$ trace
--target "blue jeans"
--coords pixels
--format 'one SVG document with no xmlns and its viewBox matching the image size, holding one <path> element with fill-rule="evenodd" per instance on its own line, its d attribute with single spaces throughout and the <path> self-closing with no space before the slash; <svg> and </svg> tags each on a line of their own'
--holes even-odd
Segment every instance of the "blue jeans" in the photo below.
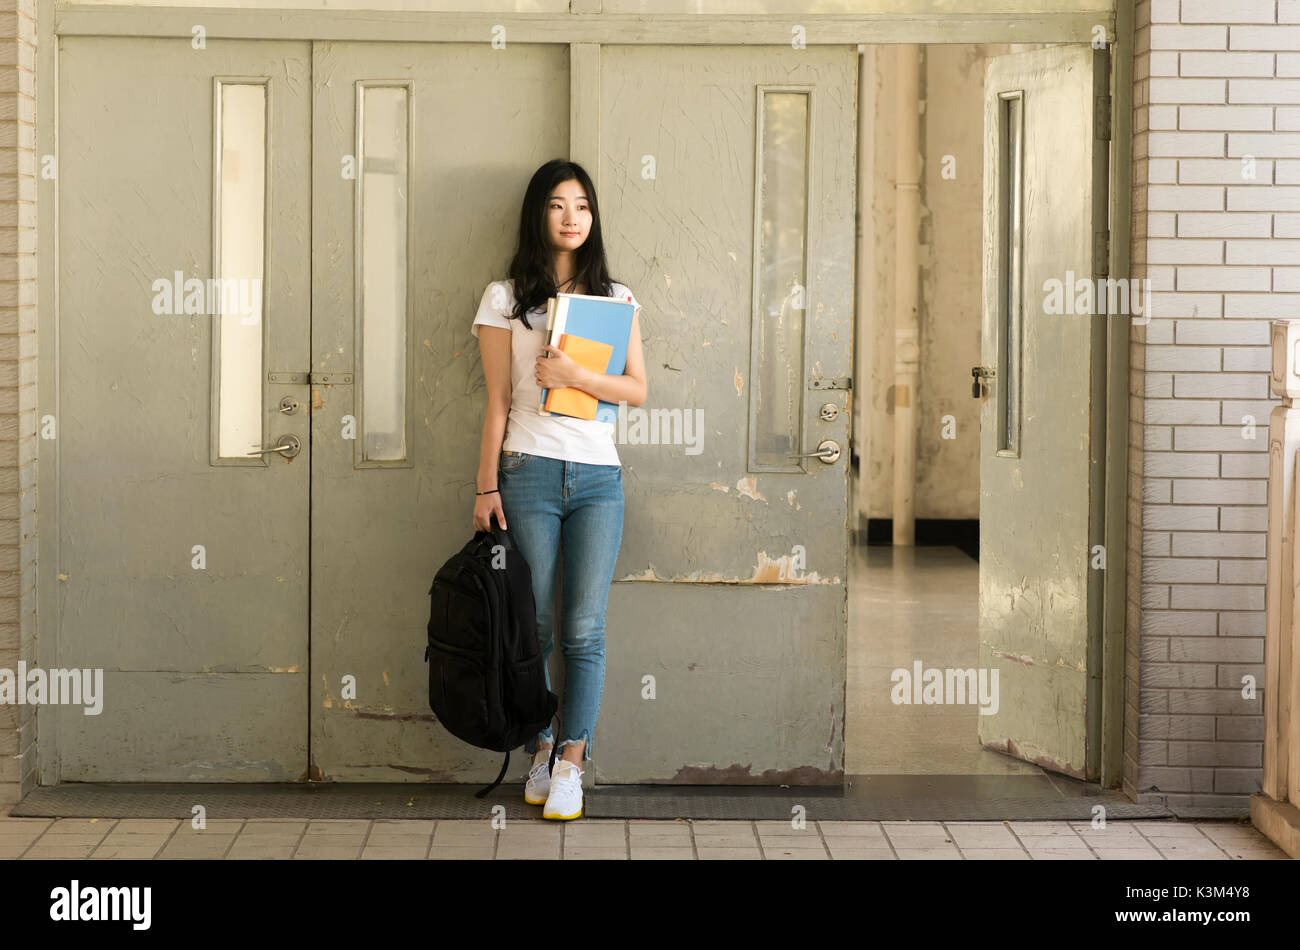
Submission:
<svg viewBox="0 0 1300 950">
<path fill-rule="evenodd" d="M 537 614 L 537 632 L 548 690 L 551 686 L 547 661 L 554 648 L 556 573 L 563 539 L 562 643 L 565 668 L 565 690 L 562 699 L 560 752 L 568 744 L 585 741 L 583 759 L 591 759 L 592 741 L 603 690 L 605 666 L 605 617 L 607 601 L 621 542 L 624 504 L 621 466 L 589 464 L 505 450 L 500 455 L 498 485 L 509 536 L 529 564 Z M 550 723 L 543 732 L 525 742 L 525 750 L 533 756 L 541 744 L 555 744 Z"/>
</svg>

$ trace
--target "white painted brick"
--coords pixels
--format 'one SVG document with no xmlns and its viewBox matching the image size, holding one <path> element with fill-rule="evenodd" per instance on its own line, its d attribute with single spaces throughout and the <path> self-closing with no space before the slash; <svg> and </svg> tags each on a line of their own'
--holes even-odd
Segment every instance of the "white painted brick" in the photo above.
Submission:
<svg viewBox="0 0 1300 950">
<path fill-rule="evenodd" d="M 1156 319 L 1152 318 L 1145 326 L 1146 332 L 1146 341 L 1148 346 L 1157 345 L 1171 345 L 1175 342 L 1173 338 L 1174 330 L 1174 321 L 1169 319 Z"/>
<path fill-rule="evenodd" d="M 1213 507 L 1173 505 L 1175 506 L 1145 506 L 1142 513 L 1142 522 L 1144 530 L 1195 531 L 1212 531 L 1218 528 L 1218 509 Z"/>
<path fill-rule="evenodd" d="M 1278 185 L 1300 185 L 1300 161 L 1279 161 L 1276 165 L 1274 183 Z"/>
<path fill-rule="evenodd" d="M 1172 238 L 1177 236 L 1176 229 L 1177 215 L 1169 212 L 1155 212 L 1147 214 L 1146 218 L 1148 238 Z M 1203 236 L 1216 236 L 1214 235 L 1187 235 L 1196 237 Z"/>
<path fill-rule="evenodd" d="M 1214 132 L 1154 131 L 1148 134 L 1148 157 L 1191 157 L 1220 158 L 1225 156 L 1226 132 Z"/>
<path fill-rule="evenodd" d="M 1244 427 L 1235 425 L 1219 426 L 1176 426 L 1174 434 L 1173 448 L 1177 451 L 1241 452 L 1258 451 L 1263 455 L 1267 447 L 1266 430 L 1257 422 L 1258 437 L 1252 440 L 1243 436 Z"/>
<path fill-rule="evenodd" d="M 1265 584 L 1266 580 L 1267 565 L 1265 559 L 1242 559 L 1220 561 L 1219 582 L 1226 584 Z"/>
<path fill-rule="evenodd" d="M 1225 532 L 1242 531 L 1264 532 L 1267 527 L 1267 506 L 1257 507 L 1224 507 L 1220 509 L 1220 529 Z"/>
<path fill-rule="evenodd" d="M 1180 54 L 1176 51 L 1159 51 L 1148 54 L 1148 67 L 1149 75 L 1153 77 L 1176 77 L 1180 76 L 1179 67 L 1179 58 Z M 1221 72 L 1207 74 L 1213 76 L 1223 76 L 1228 75 Z M 1256 54 L 1237 54 L 1241 55 L 1258 55 Z M 1252 73 L 1248 75 L 1256 75 Z"/>
<path fill-rule="evenodd" d="M 1228 48 L 1228 29 L 1223 26 L 1192 26 L 1153 24 L 1149 30 L 1149 41 L 1151 50 L 1169 49 L 1182 51 L 1189 50 L 1224 50 Z"/>
<path fill-rule="evenodd" d="M 1284 296 L 1269 294 L 1227 294 L 1224 298 L 1224 317 L 1229 318 L 1256 318 L 1283 319 L 1300 318 L 1300 302 Z"/>
<path fill-rule="evenodd" d="M 1180 159 L 1178 163 L 1178 183 L 1183 184 L 1229 184 L 1233 185 L 1268 184 L 1272 178 L 1272 162 L 1255 160 L 1253 164 L 1241 159 Z M 1254 177 L 1247 177 L 1253 173 Z"/>
<path fill-rule="evenodd" d="M 1281 53 L 1277 56 L 1276 75 L 1280 78 L 1287 78 L 1300 77 L 1300 53 Z M 1261 54 L 1241 54 L 1245 55 L 1263 55 Z"/>
<path fill-rule="evenodd" d="M 1175 480 L 1173 487 L 1173 503 L 1180 504 L 1262 504 L 1266 502 L 1266 482 L 1262 480 L 1199 480 Z M 1180 552 L 1175 538 L 1175 554 L 1186 553 Z"/>
<path fill-rule="evenodd" d="M 1245 425 L 1242 418 L 1249 417 L 1254 420 L 1257 426 L 1267 425 L 1272 409 L 1279 404 L 1279 400 L 1222 400 L 1222 423 L 1226 425 L 1239 426 Z"/>
<path fill-rule="evenodd" d="M 1300 0 L 1278 0 L 1278 11 L 1277 22 L 1282 24 L 1293 23 L 1300 23 Z"/>
<path fill-rule="evenodd" d="M 1179 0 L 1151 0 L 1148 7 L 1149 13 L 1148 23 L 1179 23 Z"/>
<path fill-rule="evenodd" d="M 1268 345 L 1270 332 L 1268 322 L 1263 320 L 1245 321 L 1229 321 L 1221 319 L 1206 319 L 1202 320 L 1180 320 L 1176 322 L 1175 339 L 1178 344 Z"/>
<path fill-rule="evenodd" d="M 1233 132 L 1228 132 L 1227 153 L 1228 157 L 1239 157 L 1245 155 L 1252 155 L 1256 157 L 1274 157 L 1291 158 L 1300 157 L 1300 134 L 1288 133 L 1269 133 L 1261 134 L 1249 132 Z"/>
<path fill-rule="evenodd" d="M 1275 111 L 1275 130 L 1279 132 L 1291 132 L 1300 131 L 1300 107 L 1278 107 Z"/>
<path fill-rule="evenodd" d="M 1194 346 L 1153 346 L 1148 344 L 1146 351 L 1147 370 L 1152 371 L 1168 370 L 1178 372 L 1218 372 L 1222 367 L 1220 350 L 1216 347 Z"/>
<path fill-rule="evenodd" d="M 1151 295 L 1151 313 L 1153 318 L 1217 318 L 1222 316 L 1223 298 L 1221 294 L 1182 294 L 1170 292 L 1153 293 Z"/>
<path fill-rule="evenodd" d="M 1203 399 L 1207 396 L 1217 396 L 1222 399 L 1264 399 L 1269 391 L 1268 378 L 1256 373 L 1174 373 L 1174 396 L 1190 396 Z"/>
<path fill-rule="evenodd" d="M 1140 625 L 1141 637 L 1165 635 L 1192 636 L 1215 636 L 1219 616 L 1211 612 L 1192 612 L 1154 611 L 1143 614 Z"/>
<path fill-rule="evenodd" d="M 1144 478 L 1142 488 L 1142 497 L 1144 504 L 1163 504 L 1172 502 L 1171 493 L 1172 483 L 1170 479 Z"/>
<path fill-rule="evenodd" d="M 1227 205 L 1229 211 L 1300 211 L 1300 187 L 1284 186 L 1228 186 L 1227 191 Z"/>
<path fill-rule="evenodd" d="M 1232 26 L 1228 46 L 1231 50 L 1256 50 L 1271 51 L 1300 50 L 1300 26 Z M 1201 48 L 1211 48 L 1205 45 Z"/>
<path fill-rule="evenodd" d="M 1216 477 L 1220 476 L 1218 455 L 1209 453 L 1175 452 L 1146 452 L 1143 459 L 1144 476 L 1155 477 Z"/>
<path fill-rule="evenodd" d="M 1180 10 L 1181 23 L 1265 23 L 1272 24 L 1274 20 L 1274 0 L 1182 0 Z"/>
<path fill-rule="evenodd" d="M 1178 184 L 1178 159 L 1153 159 L 1148 162 L 1147 179 L 1148 184 Z"/>
<path fill-rule="evenodd" d="M 1179 54 L 1179 75 L 1187 77 L 1237 77 L 1241 76 L 1254 77 L 1270 77 L 1274 75 L 1273 55 L 1268 53 L 1196 52 L 1184 52 Z"/>
<path fill-rule="evenodd" d="M 1169 398 L 1173 397 L 1172 386 L 1172 374 L 1148 373 L 1144 375 L 1144 393 L 1149 398 Z"/>
<path fill-rule="evenodd" d="M 1148 188 L 1148 209 L 1160 211 L 1224 211 L 1225 207 L 1225 187 L 1197 186 L 1171 186 L 1153 185 Z"/>
<path fill-rule="evenodd" d="M 1172 450 L 1172 427 L 1147 425 L 1143 427 L 1144 451 Z"/>
<path fill-rule="evenodd" d="M 1227 79 L 1201 78 L 1153 78 L 1148 81 L 1148 95 L 1150 103 L 1199 103 L 1210 104 L 1225 103 Z"/>
<path fill-rule="evenodd" d="M 1291 293 L 1300 292 L 1300 267 L 1275 267 L 1273 271 L 1273 279 L 1272 290 L 1276 293 Z M 1292 304 L 1300 306 L 1300 299 Z"/>
<path fill-rule="evenodd" d="M 1229 103 L 1255 103 L 1292 104 L 1300 100 L 1300 79 L 1232 79 L 1229 83 L 1228 99 Z"/>
<path fill-rule="evenodd" d="M 1300 238 L 1300 214 L 1292 213 L 1278 213 L 1273 216 L 1273 236 L 1280 238 Z"/>
<path fill-rule="evenodd" d="M 1181 291 L 1267 291 L 1273 289 L 1270 269 L 1266 267 L 1192 266 L 1179 266 L 1177 272 L 1177 289 Z"/>
<path fill-rule="evenodd" d="M 1183 238 L 1210 237 L 1270 237 L 1272 233 L 1270 229 L 1270 215 L 1265 213 L 1202 212 L 1183 212 L 1176 215 L 1178 237 Z"/>
<path fill-rule="evenodd" d="M 1144 110 L 1147 117 L 1147 128 L 1154 132 L 1177 130 L 1178 126 L 1178 107 L 1174 105 L 1153 105 Z M 1221 148 L 1216 154 L 1222 154 Z"/>
<path fill-rule="evenodd" d="M 1219 618 L 1219 637 L 1264 637 L 1264 610 L 1257 613 L 1220 613 Z"/>
<path fill-rule="evenodd" d="M 1169 607 L 1169 587 L 1165 585 L 1141 584 L 1141 604 L 1144 609 L 1163 609 Z"/>
<path fill-rule="evenodd" d="M 1146 264 L 1145 274 L 1141 279 L 1142 293 L 1159 293 L 1175 291 L 1174 283 L 1176 272 L 1175 265 Z"/>
<path fill-rule="evenodd" d="M 1177 585 L 1172 589 L 1168 606 L 1175 609 L 1263 610 L 1264 605 L 1264 588 L 1252 586 L 1227 586 Z M 1175 664 L 1176 668 L 1183 669 L 1185 665 Z"/>
<path fill-rule="evenodd" d="M 1170 532 L 1148 532 L 1142 533 L 1142 553 L 1144 557 L 1151 557 L 1170 556 Z"/>
<path fill-rule="evenodd" d="M 1223 242 L 1216 240 L 1184 239 L 1154 239 L 1147 242 L 1148 262 L 1154 264 L 1224 264 Z"/>
<path fill-rule="evenodd" d="M 1256 240 L 1234 239 L 1227 242 L 1226 259 L 1227 264 L 1286 265 L 1300 265 L 1300 241 L 1274 239 L 1270 240 Z"/>
<path fill-rule="evenodd" d="M 1266 106 L 1208 105 L 1182 105 L 1179 110 L 1179 129 L 1186 131 L 1201 131 L 1216 130 L 1249 132 L 1273 129 L 1273 110 Z"/>
<path fill-rule="evenodd" d="M 1144 582 L 1157 583 L 1216 583 L 1218 579 L 1218 561 L 1208 559 L 1174 558 L 1158 558 L 1148 557 L 1143 559 L 1141 575 Z"/>
<path fill-rule="evenodd" d="M 1147 399 L 1144 405 L 1144 421 L 1148 424 L 1219 425 L 1222 402 L 1217 401 L 1181 399 Z M 1150 459 L 1152 454 L 1146 454 L 1143 459 Z"/>
<path fill-rule="evenodd" d="M 1267 453 L 1260 452 L 1250 453 L 1224 453 L 1221 457 L 1221 477 L 1228 478 L 1268 478 L 1269 460 Z"/>
<path fill-rule="evenodd" d="M 1223 352 L 1223 371 L 1228 372 L 1268 372 L 1271 368 L 1271 352 L 1269 346 L 1260 347 L 1226 348 Z"/>
</svg>

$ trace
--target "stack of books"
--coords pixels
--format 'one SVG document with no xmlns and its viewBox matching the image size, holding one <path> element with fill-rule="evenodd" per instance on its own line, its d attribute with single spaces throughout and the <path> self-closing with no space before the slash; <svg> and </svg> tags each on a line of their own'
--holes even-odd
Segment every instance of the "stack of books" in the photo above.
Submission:
<svg viewBox="0 0 1300 950">
<path fill-rule="evenodd" d="M 547 343 L 562 351 L 580 365 L 599 374 L 621 375 L 625 372 L 627 352 L 635 306 L 631 301 L 612 297 L 561 293 L 547 301 Z M 616 424 L 618 405 L 601 400 L 580 389 L 566 387 L 557 389 L 542 389 L 539 413 L 543 415 L 558 414 Z"/>
</svg>

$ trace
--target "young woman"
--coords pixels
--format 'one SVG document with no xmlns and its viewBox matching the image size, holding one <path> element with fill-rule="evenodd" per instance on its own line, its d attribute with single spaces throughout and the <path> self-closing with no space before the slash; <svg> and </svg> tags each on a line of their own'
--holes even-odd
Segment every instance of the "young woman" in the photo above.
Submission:
<svg viewBox="0 0 1300 950">
<path fill-rule="evenodd" d="M 506 281 L 491 282 L 485 291 L 471 330 L 479 340 L 488 397 L 481 442 L 474 529 L 489 530 L 493 514 L 530 565 L 537 612 L 537 630 L 544 666 L 553 650 L 555 577 L 563 541 L 563 616 L 561 620 L 565 678 L 560 724 L 562 739 L 553 775 L 547 770 L 554 738 L 550 725 L 524 746 L 534 756 L 524 794 L 528 804 L 542 804 L 545 818 L 572 819 L 582 815 L 581 762 L 590 759 L 605 670 L 605 610 L 621 540 L 624 503 L 620 464 L 611 423 L 538 413 L 541 389 L 575 387 L 608 402 L 640 407 L 647 395 L 637 307 L 633 318 L 624 375 L 598 374 L 583 368 L 558 349 L 544 345 L 547 299 L 560 292 L 619 297 L 636 302 L 628 287 L 609 280 L 595 191 L 586 170 L 574 162 L 551 160 L 534 172 L 522 202 L 517 249 Z"/>
</svg>

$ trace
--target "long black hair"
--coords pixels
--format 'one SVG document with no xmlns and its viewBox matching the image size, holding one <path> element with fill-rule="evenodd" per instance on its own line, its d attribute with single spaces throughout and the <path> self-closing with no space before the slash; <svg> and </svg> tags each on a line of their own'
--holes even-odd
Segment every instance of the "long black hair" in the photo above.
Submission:
<svg viewBox="0 0 1300 950">
<path fill-rule="evenodd" d="M 577 180 L 585 193 L 592 218 L 588 238 L 575 252 L 575 268 L 573 286 L 583 285 L 589 295 L 612 296 L 613 292 L 604 249 L 596 193 L 589 175 L 579 163 L 554 158 L 538 168 L 528 184 L 522 204 L 517 247 L 507 273 L 514 285 L 515 305 L 512 318 L 519 318 L 532 330 L 526 312 L 544 304 L 558 292 L 553 276 L 554 250 L 548 238 L 547 222 L 549 199 L 555 187 L 566 181 Z"/>
</svg>

